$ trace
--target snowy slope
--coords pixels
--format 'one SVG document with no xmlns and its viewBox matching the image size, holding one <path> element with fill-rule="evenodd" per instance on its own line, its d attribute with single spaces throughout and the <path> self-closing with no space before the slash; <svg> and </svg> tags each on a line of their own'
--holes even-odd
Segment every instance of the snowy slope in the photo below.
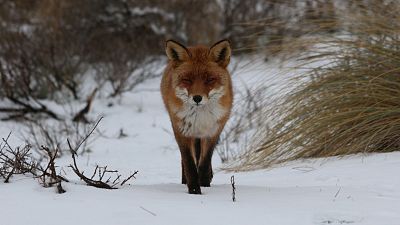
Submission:
<svg viewBox="0 0 400 225">
<path fill-rule="evenodd" d="M 135 92 L 127 93 L 114 107 L 107 107 L 109 99 L 96 99 L 91 115 L 93 119 L 101 115 L 105 117 L 99 126 L 103 134 L 90 145 L 92 152 L 78 158 L 80 167 L 86 171 L 91 171 L 97 164 L 106 165 L 125 174 L 139 169 L 139 174 L 132 184 L 117 190 L 105 190 L 86 186 L 69 170 L 70 157 L 63 157 L 56 162 L 65 170 L 67 176 L 72 182 L 62 184 L 67 192 L 63 194 L 56 194 L 53 188 L 46 189 L 40 186 L 37 181 L 25 176 L 14 177 L 9 184 L 0 183 L 0 225 L 53 224 L 61 225 L 80 224 L 176 224 L 217 224 L 274 224 L 278 225 L 291 224 L 303 225 L 324 224 L 400 225 L 400 178 L 397 173 L 400 169 L 400 153 L 390 153 L 365 156 L 361 155 L 348 157 L 341 159 L 320 159 L 294 162 L 268 170 L 242 173 L 225 172 L 218 169 L 222 164 L 216 154 L 213 159 L 215 171 L 212 187 L 203 189 L 203 195 L 189 195 L 185 186 L 181 184 L 180 155 L 175 143 L 167 116 L 158 91 L 159 79 L 155 79 L 142 84 Z M 240 89 L 244 82 L 250 86 L 260 84 L 260 74 L 266 70 L 238 69 L 240 75 L 234 76 L 235 87 Z M 2 122 L 0 126 L 0 136 L 4 137 L 13 129 L 12 144 L 22 143 L 18 136 L 20 127 L 16 124 Z M 231 175 L 235 176 L 237 201 L 232 203 L 230 179 Z M 121 127 L 128 136 L 120 139 L 116 138 Z M 278 68 L 271 68 L 270 74 L 277 74 Z"/>
</svg>

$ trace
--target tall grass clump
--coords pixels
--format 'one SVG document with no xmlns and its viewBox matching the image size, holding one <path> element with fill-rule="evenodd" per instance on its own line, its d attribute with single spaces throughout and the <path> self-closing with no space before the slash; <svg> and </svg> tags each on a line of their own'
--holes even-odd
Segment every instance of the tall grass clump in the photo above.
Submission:
<svg viewBox="0 0 400 225">
<path fill-rule="evenodd" d="M 320 37 L 308 51 L 301 67 L 308 66 L 308 70 L 297 70 L 302 72 L 293 79 L 291 90 L 283 96 L 279 102 L 273 105 L 265 105 L 266 109 L 262 115 L 270 124 L 257 132 L 252 146 L 242 157 L 241 164 L 236 169 L 244 170 L 265 168 L 274 164 L 304 158 L 339 156 L 360 153 L 400 151 L 400 14 L 398 14 L 400 4 L 395 1 L 385 4 L 379 1 L 369 7 L 361 8 L 356 12 L 347 13 L 342 22 L 342 32 L 330 36 Z"/>
</svg>

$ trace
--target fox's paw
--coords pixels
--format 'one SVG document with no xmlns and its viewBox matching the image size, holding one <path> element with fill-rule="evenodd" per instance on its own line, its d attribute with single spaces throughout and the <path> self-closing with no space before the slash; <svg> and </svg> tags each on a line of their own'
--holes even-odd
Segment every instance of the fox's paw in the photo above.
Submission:
<svg viewBox="0 0 400 225">
<path fill-rule="evenodd" d="M 193 186 L 188 186 L 188 193 L 191 194 L 201 194 L 201 190 L 199 185 L 191 185 Z"/>
</svg>

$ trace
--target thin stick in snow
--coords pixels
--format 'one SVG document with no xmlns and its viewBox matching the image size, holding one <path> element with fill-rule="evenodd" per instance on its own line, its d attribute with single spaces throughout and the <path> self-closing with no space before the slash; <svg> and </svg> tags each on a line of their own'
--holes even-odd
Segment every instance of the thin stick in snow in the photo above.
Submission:
<svg viewBox="0 0 400 225">
<path fill-rule="evenodd" d="M 335 198 L 336 198 L 341 190 L 341 186 L 336 193 L 334 197 Z"/>
<path fill-rule="evenodd" d="M 235 197 L 236 193 L 236 189 L 235 184 L 234 175 L 232 175 L 231 178 L 232 192 L 232 201 L 235 202 L 236 200 L 236 195 Z"/>
<path fill-rule="evenodd" d="M 152 215 L 154 216 L 158 216 L 153 212 L 151 211 L 144 208 L 145 207 L 140 206 L 140 208 Z"/>
</svg>

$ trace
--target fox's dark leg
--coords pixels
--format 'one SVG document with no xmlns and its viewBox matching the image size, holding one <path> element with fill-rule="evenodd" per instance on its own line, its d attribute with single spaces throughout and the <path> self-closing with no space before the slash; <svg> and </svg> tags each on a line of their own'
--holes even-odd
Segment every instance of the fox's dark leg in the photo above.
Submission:
<svg viewBox="0 0 400 225">
<path fill-rule="evenodd" d="M 200 160 L 198 168 L 199 174 L 199 180 L 200 186 L 209 187 L 212 179 L 213 178 L 212 163 L 212 157 L 214 149 L 217 143 L 218 138 L 208 138 L 206 139 L 202 139 L 201 142 L 201 151 Z"/>
<path fill-rule="evenodd" d="M 185 148 L 181 149 L 181 155 L 183 162 L 184 168 L 184 172 L 188 188 L 188 192 L 191 194 L 201 194 L 200 185 L 199 187 L 198 179 L 198 175 L 196 166 L 194 158 L 192 157 L 190 147 Z"/>
<path fill-rule="evenodd" d="M 200 158 L 201 150 L 201 139 L 199 138 L 195 138 L 194 141 L 194 147 L 193 145 L 194 151 L 196 162 L 197 167 L 198 167 Z"/>
<path fill-rule="evenodd" d="M 184 171 L 184 167 L 183 160 L 181 160 L 182 175 L 182 184 L 187 184 L 187 183 Z"/>
<path fill-rule="evenodd" d="M 178 137 L 180 138 L 177 138 L 178 145 L 180 149 L 182 162 L 183 174 L 182 182 L 186 181 L 188 189 L 189 194 L 201 194 L 201 191 L 200 186 L 198 182 L 198 174 L 196 165 L 195 161 L 195 157 L 192 150 L 193 142 L 190 138 L 182 137 Z"/>
</svg>

